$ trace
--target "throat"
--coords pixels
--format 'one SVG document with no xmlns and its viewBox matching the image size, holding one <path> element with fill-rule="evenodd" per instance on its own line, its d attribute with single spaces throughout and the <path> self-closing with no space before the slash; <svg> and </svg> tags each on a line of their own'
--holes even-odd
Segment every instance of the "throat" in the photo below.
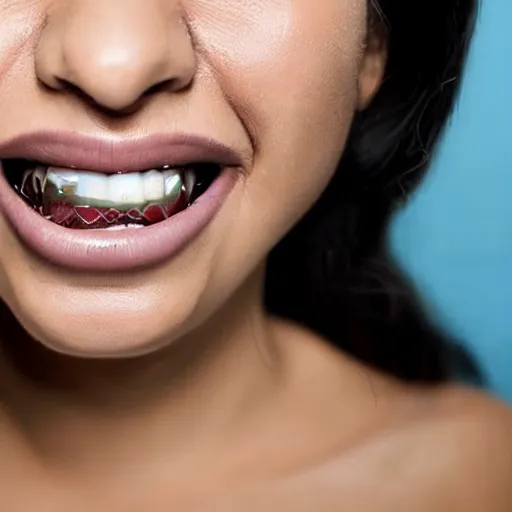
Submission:
<svg viewBox="0 0 512 512">
<path fill-rule="evenodd" d="M 2 377 L 1 401 L 9 415 L 9 420 L 35 452 L 43 456 L 45 465 L 65 468 L 69 473 L 98 477 L 98 466 L 106 476 L 129 472 L 140 474 L 142 468 L 171 467 L 174 463 L 179 470 L 185 460 L 204 460 L 201 454 L 212 446 L 219 447 L 219 456 L 229 450 L 232 440 L 228 434 L 247 411 L 247 404 L 264 404 L 269 384 L 273 382 L 266 365 L 254 372 L 254 359 L 258 360 L 260 348 L 237 337 L 231 345 L 211 337 L 211 333 L 220 331 L 210 328 L 207 348 L 192 340 L 173 345 L 148 356 L 119 360 L 96 360 L 72 358 L 50 351 L 23 331 L 9 310 L 4 305 L 0 315 L 2 321 L 3 353 L 0 357 L 0 373 Z"/>
</svg>

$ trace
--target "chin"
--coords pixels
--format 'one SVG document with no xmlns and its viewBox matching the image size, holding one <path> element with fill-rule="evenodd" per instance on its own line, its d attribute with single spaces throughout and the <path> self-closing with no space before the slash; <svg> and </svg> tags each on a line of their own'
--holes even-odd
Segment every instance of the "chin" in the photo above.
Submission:
<svg viewBox="0 0 512 512">
<path fill-rule="evenodd" d="M 69 356 L 85 358 L 130 358 L 146 355 L 163 348 L 182 336 L 194 314 L 197 301 L 193 293 L 168 293 L 157 285 L 146 285 L 124 288 L 115 286 L 82 288 L 49 283 L 47 293 L 42 289 L 34 293 L 18 293 L 15 299 L 6 301 L 8 306 L 26 331 L 37 341 L 52 351 Z M 46 300 L 38 300 L 42 296 Z"/>
</svg>

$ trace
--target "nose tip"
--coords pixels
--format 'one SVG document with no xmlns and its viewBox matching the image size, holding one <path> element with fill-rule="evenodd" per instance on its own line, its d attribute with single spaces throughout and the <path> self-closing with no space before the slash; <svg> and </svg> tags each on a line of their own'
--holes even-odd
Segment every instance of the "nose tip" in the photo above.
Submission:
<svg viewBox="0 0 512 512">
<path fill-rule="evenodd" d="M 40 81 L 54 90 L 70 90 L 79 91 L 99 106 L 112 111 L 122 111 L 134 106 L 144 96 L 163 87 L 167 90 L 176 91 L 187 87 L 193 79 L 196 67 L 195 56 L 188 32 L 177 11 L 159 12 L 162 4 L 125 0 L 118 1 L 89 0 L 75 3 L 73 11 L 56 9 L 49 18 L 40 39 L 36 54 L 36 73 Z"/>
</svg>

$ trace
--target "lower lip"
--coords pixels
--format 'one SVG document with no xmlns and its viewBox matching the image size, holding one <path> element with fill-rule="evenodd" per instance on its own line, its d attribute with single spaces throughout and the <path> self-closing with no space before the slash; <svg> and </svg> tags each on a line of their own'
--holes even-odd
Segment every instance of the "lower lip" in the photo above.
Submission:
<svg viewBox="0 0 512 512">
<path fill-rule="evenodd" d="M 33 210 L 19 197 L 6 180 L 0 167 L 0 212 L 25 244 L 41 257 L 51 263 L 71 270 L 88 271 L 125 271 L 158 265 L 172 258 L 188 246 L 211 222 L 229 195 L 236 182 L 237 174 L 233 169 L 225 169 L 196 202 L 183 211 L 157 224 L 139 229 L 105 230 L 77 230 L 62 227 L 49 221 Z"/>
</svg>

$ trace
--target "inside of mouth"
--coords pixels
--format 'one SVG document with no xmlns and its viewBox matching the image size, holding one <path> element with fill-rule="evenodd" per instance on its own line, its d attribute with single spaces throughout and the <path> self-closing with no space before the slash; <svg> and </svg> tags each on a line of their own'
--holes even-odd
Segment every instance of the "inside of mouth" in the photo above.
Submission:
<svg viewBox="0 0 512 512">
<path fill-rule="evenodd" d="M 143 227 L 160 222 L 184 210 L 206 191 L 223 169 L 218 164 L 205 162 L 199 163 L 192 163 L 178 167 L 167 166 L 138 172 L 107 174 L 83 170 L 58 168 L 42 163 L 21 159 L 7 159 L 2 161 L 3 172 L 8 183 L 25 202 L 29 206 L 50 221 L 70 229 L 119 229 L 125 227 Z"/>
</svg>

